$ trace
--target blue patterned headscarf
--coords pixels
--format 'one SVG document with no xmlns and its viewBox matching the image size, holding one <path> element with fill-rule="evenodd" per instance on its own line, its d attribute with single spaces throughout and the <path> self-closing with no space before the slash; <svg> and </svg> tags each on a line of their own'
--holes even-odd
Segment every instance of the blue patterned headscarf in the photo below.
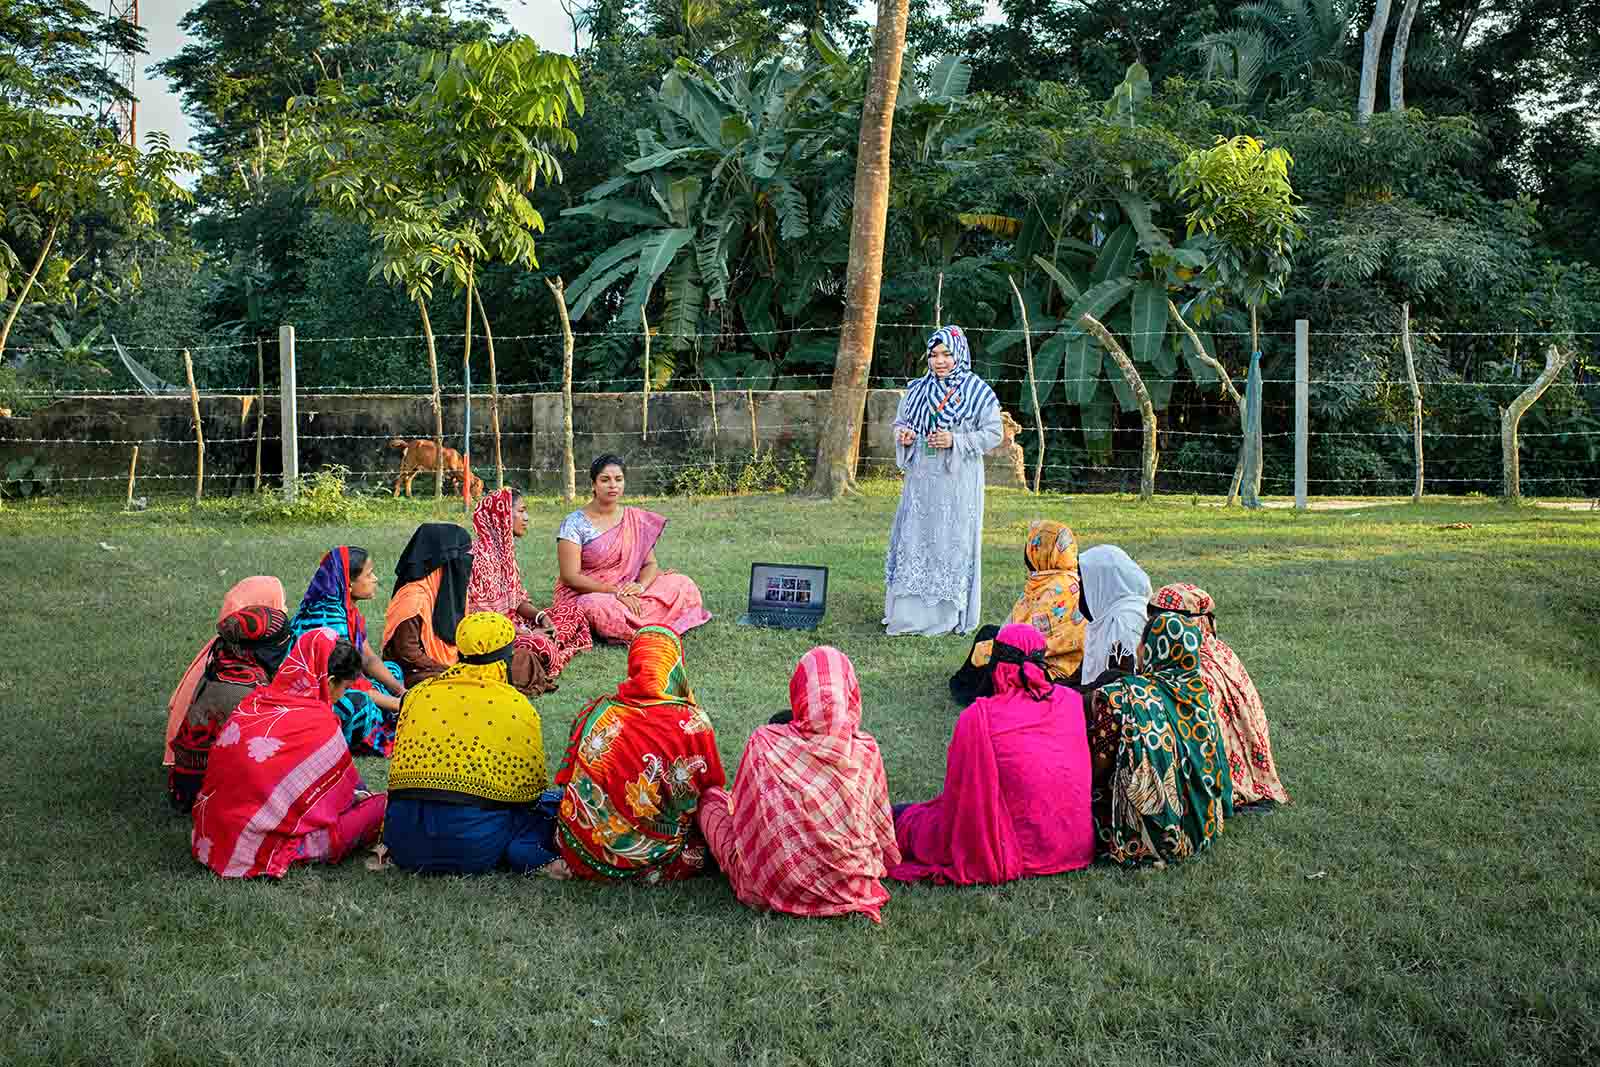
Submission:
<svg viewBox="0 0 1600 1067">
<path fill-rule="evenodd" d="M 365 645 L 365 619 L 356 608 L 350 591 L 348 546 L 338 546 L 324 556 L 309 585 L 296 616 L 296 622 L 313 620 L 319 607 L 327 607 L 345 612 L 350 641 L 359 649 Z"/>
<path fill-rule="evenodd" d="M 909 384 L 895 421 L 919 433 L 928 433 L 938 429 L 951 429 L 966 419 L 981 420 L 998 402 L 991 388 L 971 370 L 971 352 L 966 336 L 959 326 L 951 325 L 940 329 L 929 337 L 927 347 L 929 352 L 942 343 L 954 356 L 954 365 L 950 373 L 941 380 L 931 370 Z"/>
</svg>

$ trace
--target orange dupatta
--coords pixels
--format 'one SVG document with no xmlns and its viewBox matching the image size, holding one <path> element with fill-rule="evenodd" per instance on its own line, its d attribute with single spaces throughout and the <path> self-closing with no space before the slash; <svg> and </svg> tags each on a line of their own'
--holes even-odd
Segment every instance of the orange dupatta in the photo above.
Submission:
<svg viewBox="0 0 1600 1067">
<path fill-rule="evenodd" d="M 432 625 L 433 610 L 442 582 L 442 570 L 437 568 L 423 579 L 407 583 L 395 592 L 388 605 L 385 616 L 385 625 L 381 644 L 385 646 L 399 625 L 414 616 L 421 619 L 421 639 L 425 650 L 432 659 L 447 666 L 455 664 L 459 657 L 457 648 L 438 637 Z"/>
</svg>

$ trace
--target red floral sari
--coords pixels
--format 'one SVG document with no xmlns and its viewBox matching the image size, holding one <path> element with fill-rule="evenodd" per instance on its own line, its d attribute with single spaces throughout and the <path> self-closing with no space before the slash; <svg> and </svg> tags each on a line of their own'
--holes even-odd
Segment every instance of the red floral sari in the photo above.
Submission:
<svg viewBox="0 0 1600 1067">
<path fill-rule="evenodd" d="M 501 489 L 486 495 L 474 510 L 473 568 L 467 589 L 466 612 L 496 612 L 510 619 L 516 631 L 514 648 L 530 653 L 539 661 L 548 680 L 553 681 L 574 655 L 593 646 L 583 615 L 574 600 L 557 598 L 555 605 L 545 613 L 556 633 L 552 635 L 533 628 L 517 609 L 530 599 L 522 580 L 515 550 L 513 495 L 510 489 Z"/>
<path fill-rule="evenodd" d="M 695 821 L 702 791 L 726 784 L 711 722 L 696 704 L 686 679 L 680 639 L 667 628 L 651 626 L 641 629 L 628 651 L 628 677 L 613 695 L 595 699 L 575 721 L 564 761 L 554 781 L 564 789 L 558 817 L 557 840 L 562 855 L 575 876 L 590 879 L 662 881 L 686 878 L 704 869 L 707 848 Z"/>
<path fill-rule="evenodd" d="M 229 718 L 212 747 L 203 784 L 192 811 L 191 851 L 196 859 L 222 877 L 282 877 L 295 861 L 335 862 L 379 833 L 386 800 L 383 794 L 356 800 L 361 781 L 350 755 L 340 723 L 327 698 L 328 660 L 338 638 L 331 629 L 319 628 L 302 635 L 270 684 L 249 695 Z"/>
<path fill-rule="evenodd" d="M 711 620 L 695 583 L 685 575 L 663 570 L 638 598 L 643 610 L 635 614 L 611 593 L 579 593 L 557 579 L 554 611 L 568 612 L 568 605 L 574 605 L 596 637 L 626 644 L 645 626 L 664 626 L 680 635 Z M 641 508 L 625 507 L 617 525 L 582 547 L 582 571 L 584 575 L 614 587 L 637 580 L 667 522 L 664 516 Z M 564 646 L 566 641 L 558 622 L 557 632 Z"/>
</svg>

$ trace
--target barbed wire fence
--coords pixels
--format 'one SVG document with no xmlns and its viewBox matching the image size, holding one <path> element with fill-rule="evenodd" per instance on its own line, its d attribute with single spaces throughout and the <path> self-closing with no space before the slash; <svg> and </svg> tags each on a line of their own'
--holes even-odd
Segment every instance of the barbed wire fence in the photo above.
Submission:
<svg viewBox="0 0 1600 1067">
<path fill-rule="evenodd" d="M 203 387 L 152 396 L 140 388 L 22 389 L 16 394 L 32 410 L 0 420 L 0 482 L 14 494 L 32 476 L 41 487 L 99 495 L 195 491 L 196 496 L 284 489 L 285 473 L 338 465 L 352 483 L 372 489 L 396 486 L 404 449 L 392 443 L 433 439 L 432 404 L 420 335 L 300 337 L 281 352 L 272 343 L 257 374 L 257 339 L 203 346 L 125 346 L 124 351 L 168 368 L 186 353 L 216 355 L 206 365 L 248 371 L 223 381 L 200 372 Z M 613 331 L 574 331 L 574 339 L 591 346 L 583 363 L 615 373 L 574 380 L 576 452 L 619 452 L 653 489 L 671 489 L 678 473 L 776 450 L 812 457 L 824 417 L 831 370 L 805 366 L 762 389 L 746 375 L 696 374 L 691 389 L 651 390 L 638 358 Z M 1311 358 L 1297 360 L 1297 375 L 1263 379 L 1265 493 L 1306 497 L 1407 495 L 1417 478 L 1410 452 L 1418 436 L 1408 417 L 1362 431 L 1318 418 L 1314 405 L 1321 391 L 1407 391 L 1405 378 L 1314 378 L 1308 368 L 1339 345 L 1402 341 L 1393 330 L 1310 333 Z M 1023 426 L 1015 432 L 1030 471 L 1043 447 L 1042 488 L 1079 491 L 1135 490 L 1142 430 L 1125 417 L 1101 428 L 1074 423 L 1063 396 L 1099 379 L 1050 375 L 1042 442 L 1024 412 L 1031 368 L 1020 358 L 983 358 L 982 347 L 1018 330 L 972 327 L 979 369 Z M 1424 409 L 1420 437 L 1428 462 L 1425 488 L 1446 495 L 1503 493 L 1501 412 L 1529 381 L 1435 378 L 1415 382 Z M 1226 496 L 1244 436 L 1220 387 L 1177 373 L 1143 380 L 1172 394 L 1172 404 L 1158 415 L 1157 492 Z M 1533 428 L 1519 431 L 1520 485 L 1536 496 L 1595 497 L 1600 490 L 1600 383 L 1570 368 L 1556 380 L 1559 405 L 1546 396 Z M 559 413 L 559 380 L 500 383 L 501 449 L 506 482 L 548 491 L 563 469 L 565 441 Z M 467 395 L 457 334 L 438 334 L 446 446 L 466 452 L 471 409 L 470 468 L 490 484 L 495 476 L 487 393 L 480 384 Z M 894 394 L 870 404 L 861 461 L 864 473 L 893 473 L 893 450 L 886 427 Z M 1500 348 L 1563 341 L 1594 348 L 1600 337 L 1506 331 L 1428 335 Z M 555 349 L 561 333 L 495 335 L 502 365 L 539 365 L 516 347 Z M 837 327 L 798 327 L 780 330 L 694 335 L 717 343 L 836 336 Z M 327 383 L 333 369 L 356 362 L 380 372 L 360 385 Z M 898 389 L 908 377 L 874 374 L 874 389 Z M 927 333 L 933 324 L 894 322 L 879 328 Z M 1294 332 L 1263 333 L 1281 346 Z M 1181 405 L 1173 388 L 1194 382 Z M 295 385 L 283 390 L 285 359 Z M 675 339 L 656 333 L 656 351 Z"/>
</svg>

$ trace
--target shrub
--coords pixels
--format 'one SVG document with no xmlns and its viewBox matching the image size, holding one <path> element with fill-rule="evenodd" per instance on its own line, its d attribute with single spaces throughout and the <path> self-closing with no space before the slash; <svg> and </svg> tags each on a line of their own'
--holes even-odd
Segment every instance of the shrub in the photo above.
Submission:
<svg viewBox="0 0 1600 1067">
<path fill-rule="evenodd" d="M 4 480 L 0 484 L 0 497 L 15 499 L 29 499 L 47 494 L 55 483 L 55 472 L 53 467 L 39 462 L 38 457 L 30 455 L 7 463 L 4 472 Z"/>
<path fill-rule="evenodd" d="M 341 466 L 325 466 L 313 474 L 300 477 L 295 501 L 286 501 L 276 492 L 264 490 L 251 500 L 247 517 L 261 521 L 320 524 L 342 523 L 366 517 L 370 510 L 367 500 L 347 487 L 348 468 Z"/>
<path fill-rule="evenodd" d="M 809 467 L 803 455 L 795 451 L 780 459 L 771 447 L 737 459 L 713 461 L 707 458 L 697 460 L 682 468 L 673 476 L 670 491 L 673 495 L 706 496 L 739 495 L 761 492 L 789 492 L 805 485 L 809 476 Z"/>
</svg>

